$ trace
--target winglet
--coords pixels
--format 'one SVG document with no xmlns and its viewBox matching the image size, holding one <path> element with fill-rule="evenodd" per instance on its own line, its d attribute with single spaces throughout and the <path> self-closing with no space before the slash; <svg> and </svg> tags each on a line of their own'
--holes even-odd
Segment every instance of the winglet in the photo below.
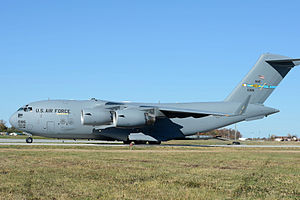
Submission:
<svg viewBox="0 0 300 200">
<path fill-rule="evenodd" d="M 245 98 L 244 102 L 242 102 L 235 112 L 234 114 L 236 115 L 240 115 L 244 114 L 248 106 L 251 96 L 252 95 L 248 95 L 246 99 Z"/>
</svg>

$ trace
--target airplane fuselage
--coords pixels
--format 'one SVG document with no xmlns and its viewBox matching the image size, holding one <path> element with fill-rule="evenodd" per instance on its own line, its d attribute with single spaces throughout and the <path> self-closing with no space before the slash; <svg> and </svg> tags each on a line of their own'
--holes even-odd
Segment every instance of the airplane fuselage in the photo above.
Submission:
<svg viewBox="0 0 300 200">
<path fill-rule="evenodd" d="M 221 127 L 249 119 L 263 118 L 265 116 L 278 112 L 276 109 L 270 108 L 260 105 L 248 105 L 247 111 L 243 115 L 231 116 L 207 116 L 199 118 L 190 117 L 180 118 L 167 118 L 162 116 L 152 125 L 137 128 L 133 127 L 125 128 L 119 128 L 108 125 L 100 126 L 83 125 L 81 117 L 83 109 L 102 107 L 108 109 L 117 106 L 129 107 L 162 106 L 171 106 L 179 108 L 189 109 L 189 108 L 223 112 L 225 113 L 231 111 L 232 107 L 236 107 L 239 103 L 229 102 L 188 103 L 157 104 L 141 103 L 119 103 L 97 100 L 91 100 L 78 101 L 72 100 L 53 100 L 41 101 L 30 103 L 23 108 L 18 110 L 10 119 L 10 123 L 18 129 L 34 135 L 56 138 L 85 139 L 114 140 L 119 140 L 126 141 L 131 133 L 136 133 L 141 132 L 151 136 L 161 141 L 180 138 L 200 132 L 204 132 Z"/>
</svg>

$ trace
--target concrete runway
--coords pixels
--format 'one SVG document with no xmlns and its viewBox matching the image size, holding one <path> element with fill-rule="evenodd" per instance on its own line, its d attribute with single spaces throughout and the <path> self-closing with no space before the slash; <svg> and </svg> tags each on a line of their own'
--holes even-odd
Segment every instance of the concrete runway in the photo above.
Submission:
<svg viewBox="0 0 300 200">
<path fill-rule="evenodd" d="M 105 141 L 89 140 L 91 141 L 85 140 L 67 140 L 45 139 L 34 139 L 33 143 L 29 144 L 25 142 L 25 139 L 0 139 L 0 146 L 8 145 L 21 146 L 41 146 L 39 145 L 46 146 L 100 146 L 113 147 L 128 146 L 128 144 L 123 144 L 123 142 L 115 141 Z M 150 145 L 137 145 L 140 146 L 149 146 L 147 147 L 155 146 L 159 146 L 180 147 L 218 147 L 239 148 L 299 148 L 300 150 L 300 142 L 299 145 L 245 145 L 202 145 L 176 144 L 172 144 Z"/>
<path fill-rule="evenodd" d="M 33 139 L 33 143 L 72 143 L 70 144 L 79 143 L 102 143 L 119 144 L 123 144 L 123 142 L 117 141 L 109 141 L 91 140 L 74 140 L 52 139 Z M 0 139 L 0 143 L 26 143 L 25 139 L 18 139 L 7 138 L 3 139 Z"/>
<path fill-rule="evenodd" d="M 127 146 L 129 145 L 124 145 L 123 142 L 115 141 L 110 141 L 86 140 L 66 140 L 46 139 L 35 139 L 34 138 L 33 143 L 26 143 L 25 139 L 0 139 L 0 146 L 7 145 L 12 145 L 19 146 L 23 145 L 30 146 L 41 146 L 39 145 L 46 146 Z"/>
</svg>

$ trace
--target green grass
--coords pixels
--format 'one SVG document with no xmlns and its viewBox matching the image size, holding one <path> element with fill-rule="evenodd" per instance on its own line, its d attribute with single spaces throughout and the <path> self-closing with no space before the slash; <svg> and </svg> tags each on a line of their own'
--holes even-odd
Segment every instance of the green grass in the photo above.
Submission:
<svg viewBox="0 0 300 200">
<path fill-rule="evenodd" d="M 0 199 L 300 199 L 300 148 L 217 148 L 213 147 L 207 148 L 150 146 L 152 147 L 136 146 L 131 150 L 127 147 L 97 147 L 23 146 L 16 147 L 12 146 L 0 146 Z"/>
</svg>

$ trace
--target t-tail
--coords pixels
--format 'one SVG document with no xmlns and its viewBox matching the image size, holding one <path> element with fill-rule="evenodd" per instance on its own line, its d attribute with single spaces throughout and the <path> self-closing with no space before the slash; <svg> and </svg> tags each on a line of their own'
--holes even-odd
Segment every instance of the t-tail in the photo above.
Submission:
<svg viewBox="0 0 300 200">
<path fill-rule="evenodd" d="M 263 104 L 266 100 L 276 88 L 282 80 L 288 73 L 293 67 L 300 64 L 300 59 L 292 59 L 288 57 L 279 55 L 271 54 L 262 54 L 254 66 L 250 71 L 245 77 L 233 91 L 224 101 L 239 102 L 244 102 L 246 98 L 249 98 L 249 94 L 251 97 L 249 103 L 252 104 Z"/>
</svg>

